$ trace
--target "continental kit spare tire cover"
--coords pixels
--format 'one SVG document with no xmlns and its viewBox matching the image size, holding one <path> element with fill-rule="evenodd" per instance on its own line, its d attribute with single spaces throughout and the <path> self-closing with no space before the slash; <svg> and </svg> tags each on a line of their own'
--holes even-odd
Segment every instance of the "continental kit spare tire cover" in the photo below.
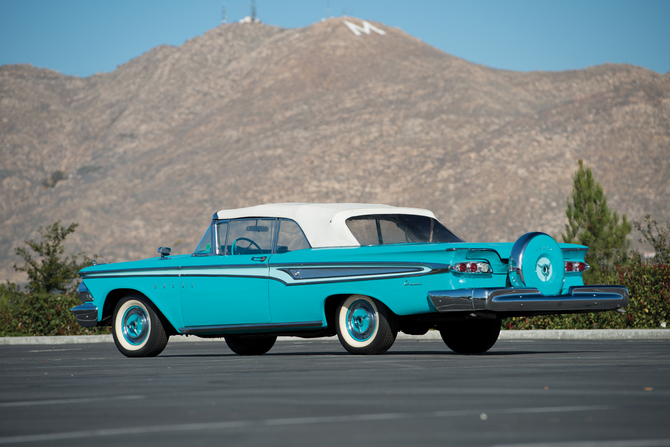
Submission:
<svg viewBox="0 0 670 447">
<path fill-rule="evenodd" d="M 509 275 L 511 284 L 515 287 L 524 287 L 537 288 L 543 295 L 559 295 L 564 284 L 565 268 L 563 254 L 557 242 L 547 234 L 539 232 L 526 233 L 517 240 L 512 248 L 509 263 Z"/>
</svg>

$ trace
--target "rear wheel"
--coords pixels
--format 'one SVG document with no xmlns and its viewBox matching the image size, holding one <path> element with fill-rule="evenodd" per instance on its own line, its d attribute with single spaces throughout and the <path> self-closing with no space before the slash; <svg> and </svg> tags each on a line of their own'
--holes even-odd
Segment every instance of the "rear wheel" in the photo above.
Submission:
<svg viewBox="0 0 670 447">
<path fill-rule="evenodd" d="M 385 352 L 393 345 L 397 332 L 395 317 L 392 312 L 381 303 L 369 297 L 358 295 L 352 295 L 345 299 L 337 310 L 336 321 L 336 327 L 339 340 L 346 350 L 353 354 L 381 354 Z"/>
<path fill-rule="evenodd" d="M 233 352 L 239 355 L 251 356 L 252 355 L 261 355 L 267 353 L 275 344 L 277 337 L 275 336 L 258 336 L 236 335 L 229 335 L 225 337 L 226 344 Z"/>
<path fill-rule="evenodd" d="M 501 321 L 499 318 L 494 320 L 474 320 L 451 322 L 440 328 L 440 333 L 442 338 L 445 343 L 452 351 L 462 354 L 478 354 L 488 351 L 496 342 L 500 333 Z"/>
<path fill-rule="evenodd" d="M 168 338 L 157 312 L 149 301 L 145 298 L 133 296 L 127 296 L 120 300 L 115 309 L 112 328 L 114 342 L 121 353 L 128 357 L 151 357 L 156 356 L 162 352 L 167 344 Z"/>
</svg>

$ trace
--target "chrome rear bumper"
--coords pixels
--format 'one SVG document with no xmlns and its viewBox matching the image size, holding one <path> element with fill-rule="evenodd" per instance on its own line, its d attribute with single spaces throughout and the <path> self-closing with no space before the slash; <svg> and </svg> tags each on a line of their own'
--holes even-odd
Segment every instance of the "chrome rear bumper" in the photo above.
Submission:
<svg viewBox="0 0 670 447">
<path fill-rule="evenodd" d="M 95 305 L 88 303 L 84 303 L 71 309 L 71 311 L 75 316 L 78 324 L 83 327 L 93 327 L 97 326 L 98 313 L 98 309 Z"/>
<path fill-rule="evenodd" d="M 455 290 L 432 291 L 427 294 L 437 312 L 489 311 L 499 313 L 538 315 L 547 314 L 585 312 L 595 312 L 620 309 L 627 306 L 629 302 L 629 292 L 624 286 L 576 286 L 570 288 L 567 295 L 545 296 L 536 288 L 482 288 Z"/>
</svg>

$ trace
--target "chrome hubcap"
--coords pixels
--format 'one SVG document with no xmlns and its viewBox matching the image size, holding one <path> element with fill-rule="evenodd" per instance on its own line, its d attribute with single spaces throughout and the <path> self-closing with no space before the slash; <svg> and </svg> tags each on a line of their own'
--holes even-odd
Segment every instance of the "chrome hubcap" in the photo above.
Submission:
<svg viewBox="0 0 670 447">
<path fill-rule="evenodd" d="M 376 324 L 376 315 L 374 309 L 371 304 L 364 300 L 357 300 L 350 307 L 347 314 L 347 329 L 352 338 L 359 341 L 363 341 L 366 340 L 372 336 L 375 330 Z"/>
<path fill-rule="evenodd" d="M 128 343 L 135 345 L 141 344 L 147 336 L 149 331 L 149 325 L 146 313 L 144 311 L 141 307 L 133 306 L 126 311 L 123 317 L 123 336 Z"/>
</svg>

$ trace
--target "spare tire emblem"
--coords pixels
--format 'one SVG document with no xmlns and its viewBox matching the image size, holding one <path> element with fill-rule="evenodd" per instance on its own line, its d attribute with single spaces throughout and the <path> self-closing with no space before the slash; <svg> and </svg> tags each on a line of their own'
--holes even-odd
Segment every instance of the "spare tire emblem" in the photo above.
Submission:
<svg viewBox="0 0 670 447">
<path fill-rule="evenodd" d="M 546 278 L 549 274 L 549 265 L 543 265 L 542 268 L 542 273 Z"/>
<path fill-rule="evenodd" d="M 551 275 L 551 264 L 546 258 L 542 258 L 537 264 L 538 276 L 541 281 L 546 282 L 548 281 Z"/>
</svg>

